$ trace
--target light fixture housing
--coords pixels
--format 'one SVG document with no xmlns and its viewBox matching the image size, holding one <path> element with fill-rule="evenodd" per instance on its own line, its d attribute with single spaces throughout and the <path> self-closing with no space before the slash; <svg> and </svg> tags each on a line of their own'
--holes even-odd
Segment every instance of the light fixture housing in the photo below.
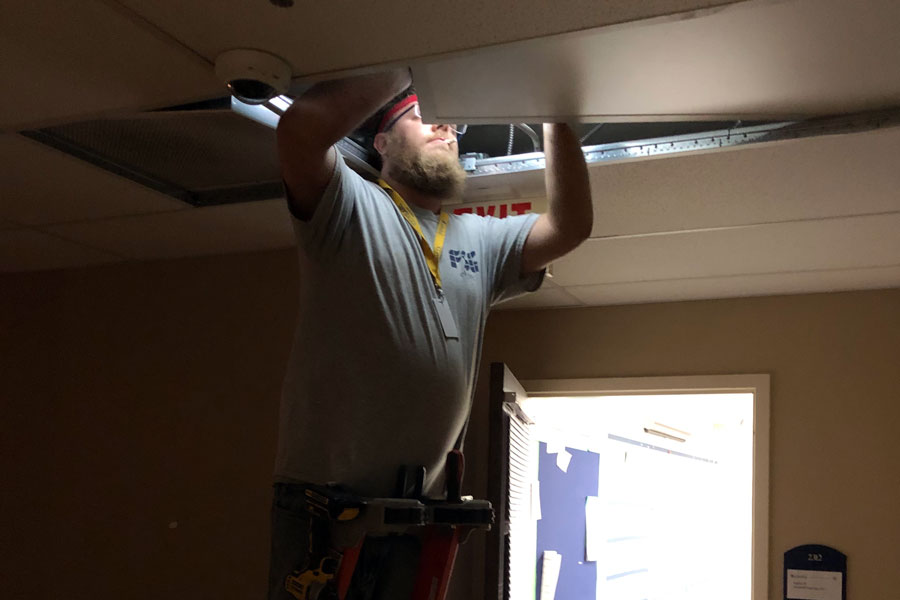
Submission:
<svg viewBox="0 0 900 600">
<path fill-rule="evenodd" d="M 253 49 L 233 49 L 222 53 L 216 58 L 215 67 L 216 75 L 225 82 L 234 97 L 247 104 L 262 104 L 279 95 L 287 92 L 290 86 L 292 71 L 291 66 L 283 59 L 267 52 Z"/>
</svg>

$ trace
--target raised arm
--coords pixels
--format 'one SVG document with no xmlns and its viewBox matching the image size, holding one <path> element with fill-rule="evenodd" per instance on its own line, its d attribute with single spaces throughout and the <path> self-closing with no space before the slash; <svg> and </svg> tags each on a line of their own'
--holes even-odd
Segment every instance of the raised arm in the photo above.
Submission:
<svg viewBox="0 0 900 600">
<path fill-rule="evenodd" d="M 549 203 L 548 212 L 539 217 L 525 242 L 522 258 L 522 274 L 528 274 L 540 270 L 556 259 L 571 251 L 589 237 L 593 223 L 592 200 L 587 169 L 578 137 L 567 124 L 544 124 L 544 149 L 546 161 L 545 185 Z"/>
<path fill-rule="evenodd" d="M 335 163 L 333 145 L 356 128 L 392 98 L 411 84 L 408 69 L 399 69 L 393 71 L 323 82 L 315 85 L 297 99 L 281 118 L 277 128 L 277 142 L 283 177 L 286 184 L 293 214 L 306 219 L 311 217 L 332 175 Z"/>
</svg>

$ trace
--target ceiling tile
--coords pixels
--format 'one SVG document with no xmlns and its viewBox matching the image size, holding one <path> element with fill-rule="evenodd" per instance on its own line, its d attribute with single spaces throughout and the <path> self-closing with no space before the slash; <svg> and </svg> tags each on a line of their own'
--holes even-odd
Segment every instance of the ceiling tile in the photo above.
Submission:
<svg viewBox="0 0 900 600">
<path fill-rule="evenodd" d="M 223 84 L 215 78 L 211 64 L 114 3 L 95 0 L 68 2 L 42 0 L 33 2 L 3 2 L 0 7 L 0 76 L 7 90 L 16 90 L 0 96 L 0 130 L 32 128 L 49 123 L 76 120 L 80 117 L 114 110 L 169 106 L 217 95 L 226 95 Z M 197 22 L 210 29 L 208 15 L 221 13 L 215 9 Z"/>
<path fill-rule="evenodd" d="M 565 290 L 557 286 L 549 279 L 545 279 L 544 283 L 540 289 L 535 292 L 523 295 L 498 305 L 494 310 L 526 309 L 543 308 L 555 308 L 562 307 L 581 306 L 582 304 L 579 300 L 571 295 Z"/>
<path fill-rule="evenodd" d="M 299 2 L 290 8 L 279 8 L 268 2 L 249 3 L 243 0 L 198 0 L 176 3 L 163 0 L 119 0 L 125 5 L 210 59 L 225 50 L 240 47 L 259 48 L 282 56 L 292 64 L 295 74 L 313 74 L 360 67 L 517 40 L 689 11 L 730 4 L 734 0 L 655 0 L 651 2 L 634 2 L 630 0 L 565 0 L 549 3 L 539 0 L 457 0 L 445 3 L 396 0 L 389 2 Z"/>
<path fill-rule="evenodd" d="M 752 275 L 675 280 L 617 283 L 589 286 L 576 286 L 564 288 L 572 295 L 587 305 L 603 305 L 677 301 L 752 296 L 828 292 L 851 290 L 892 288 L 900 287 L 900 264 L 893 266 L 862 269 Z"/>
<path fill-rule="evenodd" d="M 684 230 L 896 211 L 900 211 L 900 174 L 896 157 L 900 155 L 900 127 L 869 132 L 750 146 L 722 152 L 672 156 L 641 161 L 600 164 L 589 169 L 595 206 L 594 237 Z"/>
<path fill-rule="evenodd" d="M 121 261 L 120 257 L 77 244 L 39 231 L 28 229 L 13 229 L 0 232 L 0 272 L 20 272 L 89 266 Z"/>
<path fill-rule="evenodd" d="M 855 217 L 642 236 L 596 239 L 590 239 L 554 265 L 556 284 L 565 286 L 754 274 L 805 271 L 809 270 L 862 268 L 900 264 L 900 213 L 883 216 Z"/>
<path fill-rule="evenodd" d="M 27 225 L 39 225 L 104 218 L 117 216 L 188 209 L 186 204 L 51 148 L 18 135 L 0 135 L 0 160 L 4 166 L 0 174 L 0 187 L 4 200 L 0 206 L 0 218 Z"/>
<path fill-rule="evenodd" d="M 283 198 L 264 201 L 199 208 L 163 214 L 110 219 L 98 221 L 46 227 L 46 230 L 62 237 L 101 248 L 135 259 L 156 259 L 249 252 L 288 247 L 295 244 L 289 212 Z"/>
<path fill-rule="evenodd" d="M 593 29 L 586 23 L 577 33 L 525 41 L 430 59 L 412 66 L 426 122 L 443 123 L 545 122 L 553 118 L 577 118 L 596 122 L 679 119 L 769 118 L 775 116 L 826 115 L 891 107 L 900 100 L 900 36 L 895 35 L 900 9 L 895 0 L 868 0 L 864 6 L 842 0 L 794 0 L 790 2 L 749 2 L 684 18 L 662 19 L 624 27 Z"/>
<path fill-rule="evenodd" d="M 514 173 L 491 174 L 493 175 L 471 177 L 467 179 L 464 201 L 475 203 L 482 201 L 483 197 L 493 195 L 495 190 L 509 190 L 509 198 L 527 198 L 545 195 L 544 170 L 531 170 Z"/>
</svg>

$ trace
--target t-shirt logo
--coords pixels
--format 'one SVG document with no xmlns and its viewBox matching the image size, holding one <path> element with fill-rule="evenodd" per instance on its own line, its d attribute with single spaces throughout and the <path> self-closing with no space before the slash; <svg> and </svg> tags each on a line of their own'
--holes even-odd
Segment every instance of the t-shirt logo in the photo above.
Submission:
<svg viewBox="0 0 900 600">
<path fill-rule="evenodd" d="M 449 250 L 449 257 L 452 268 L 459 268 L 460 264 L 464 270 L 463 274 L 468 273 L 479 273 L 479 267 L 475 251 L 467 252 L 463 250 Z"/>
</svg>

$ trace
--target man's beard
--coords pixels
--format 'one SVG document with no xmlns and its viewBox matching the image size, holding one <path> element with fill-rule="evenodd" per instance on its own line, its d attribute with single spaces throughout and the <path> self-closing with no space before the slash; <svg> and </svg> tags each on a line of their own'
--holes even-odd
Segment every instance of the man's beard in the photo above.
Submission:
<svg viewBox="0 0 900 600">
<path fill-rule="evenodd" d="M 417 150 L 398 137 L 393 140 L 390 156 L 391 160 L 388 175 L 397 181 L 413 188 L 424 194 L 442 199 L 450 199 L 462 195 L 466 179 L 466 174 L 454 152 L 440 150 L 436 151 Z"/>
</svg>

